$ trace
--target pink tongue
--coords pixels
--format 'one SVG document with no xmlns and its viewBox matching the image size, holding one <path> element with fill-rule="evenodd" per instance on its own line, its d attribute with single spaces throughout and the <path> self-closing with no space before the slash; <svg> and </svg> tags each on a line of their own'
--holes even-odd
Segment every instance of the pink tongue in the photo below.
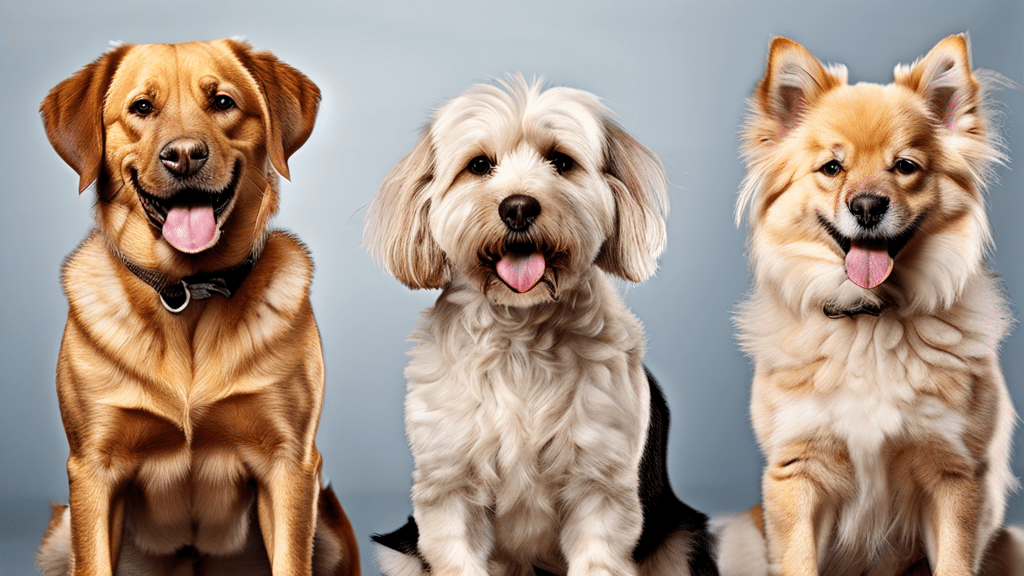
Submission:
<svg viewBox="0 0 1024 576">
<path fill-rule="evenodd" d="M 165 240 L 178 250 L 187 253 L 196 253 L 210 247 L 213 243 L 216 231 L 216 226 L 212 206 L 208 205 L 185 207 L 174 207 L 168 213 L 163 226 L 162 231 Z"/>
<path fill-rule="evenodd" d="M 845 263 L 849 279 L 859 286 L 870 289 L 880 285 L 889 275 L 893 268 L 893 261 L 886 250 L 876 250 L 852 245 L 846 256 Z"/>
<path fill-rule="evenodd" d="M 497 272 L 504 282 L 519 293 L 525 293 L 534 287 L 543 275 L 546 266 L 544 258 L 539 254 L 535 253 L 528 256 L 507 255 L 495 265 Z"/>
</svg>

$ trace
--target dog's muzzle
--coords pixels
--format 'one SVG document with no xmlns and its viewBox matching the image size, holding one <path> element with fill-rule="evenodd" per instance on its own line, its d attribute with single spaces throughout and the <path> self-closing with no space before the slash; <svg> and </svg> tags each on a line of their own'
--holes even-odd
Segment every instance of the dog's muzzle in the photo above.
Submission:
<svg viewBox="0 0 1024 576">
<path fill-rule="evenodd" d="M 503 252 L 493 265 L 498 276 L 509 288 L 518 293 L 527 293 L 541 280 L 547 267 L 547 262 L 542 252 L 529 240 L 527 232 L 541 213 L 541 205 L 535 198 L 522 194 L 513 194 L 503 199 L 498 208 L 499 215 L 509 232 Z"/>
<path fill-rule="evenodd" d="M 848 278 L 858 286 L 868 289 L 875 288 L 884 282 L 893 270 L 895 257 L 907 244 L 913 236 L 925 214 L 921 214 L 918 218 L 898 234 L 892 237 L 873 237 L 851 238 L 844 235 L 823 215 L 818 214 L 818 222 L 833 239 L 845 255 L 844 262 Z M 866 195 L 858 195 L 851 200 L 848 206 L 859 226 L 868 231 L 875 229 L 884 217 L 889 207 L 889 199 L 880 196 Z"/>
<path fill-rule="evenodd" d="M 178 250 L 185 253 L 198 253 L 214 245 L 219 237 L 219 219 L 233 199 L 241 174 L 241 164 L 237 161 L 233 167 L 231 181 L 223 189 L 214 191 L 190 187 L 179 190 L 168 197 L 160 197 L 145 190 L 140 183 L 137 170 L 131 169 L 131 179 L 145 212 L 151 224 L 160 230 L 165 240 Z M 176 169 L 181 174 L 190 170 L 197 170 L 206 160 L 186 160 L 180 155 L 164 160 L 162 151 L 160 160 L 173 174 Z M 178 152 L 185 152 L 184 146 Z M 171 163 L 178 168 L 170 168 Z"/>
</svg>

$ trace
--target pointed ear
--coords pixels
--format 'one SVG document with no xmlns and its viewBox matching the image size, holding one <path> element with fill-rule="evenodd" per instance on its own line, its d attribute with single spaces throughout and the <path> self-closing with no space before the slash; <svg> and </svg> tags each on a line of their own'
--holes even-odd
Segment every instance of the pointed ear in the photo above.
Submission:
<svg viewBox="0 0 1024 576">
<path fill-rule="evenodd" d="M 268 157 L 279 174 L 290 179 L 290 174 L 287 161 L 293 153 L 305 143 L 313 129 L 321 97 L 319 88 L 303 74 L 266 51 L 255 51 L 246 43 L 229 38 L 227 45 L 253 78 L 263 99 L 261 104 L 266 132 Z"/>
<path fill-rule="evenodd" d="M 80 175 L 79 194 L 99 177 L 103 163 L 104 147 L 103 108 L 107 90 L 119 64 L 131 46 L 121 45 L 105 54 L 53 88 L 41 104 L 40 111 L 48 139 L 61 158 Z"/>
<path fill-rule="evenodd" d="M 442 288 L 450 281 L 450 273 L 444 253 L 432 237 L 429 227 L 429 212 L 431 203 L 426 190 L 434 179 L 435 155 L 428 130 L 412 150 L 387 176 L 369 206 L 364 242 L 372 256 L 391 274 L 404 284 L 414 289 Z"/>
<path fill-rule="evenodd" d="M 969 41 L 966 34 L 959 34 L 945 38 L 933 47 L 929 53 L 909 66 L 897 66 L 894 74 L 896 82 L 918 93 L 927 101 L 936 120 L 948 128 L 955 129 L 965 118 L 976 117 L 979 111 L 978 103 L 980 84 L 972 73 Z M 969 131 L 973 123 L 961 127 L 962 131 Z"/>
<path fill-rule="evenodd" d="M 774 140 L 781 138 L 797 124 L 811 103 L 827 91 L 846 83 L 846 69 L 841 66 L 834 66 L 827 69 L 808 51 L 798 43 L 784 37 L 776 37 L 771 42 L 765 75 L 759 83 L 753 95 L 753 112 L 768 123 L 766 136 Z"/>
<path fill-rule="evenodd" d="M 612 120 L 605 119 L 606 154 L 605 161 L 605 177 L 614 195 L 617 213 L 615 229 L 600 250 L 595 263 L 607 272 L 633 282 L 640 282 L 651 276 L 657 268 L 657 260 L 664 248 L 667 240 L 665 220 L 669 210 L 664 167 L 657 156 L 630 136 Z"/>
</svg>

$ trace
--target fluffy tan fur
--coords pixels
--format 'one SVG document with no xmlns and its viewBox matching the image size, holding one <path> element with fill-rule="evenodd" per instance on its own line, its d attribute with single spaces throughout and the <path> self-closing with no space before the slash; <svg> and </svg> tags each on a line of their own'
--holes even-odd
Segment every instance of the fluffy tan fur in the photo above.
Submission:
<svg viewBox="0 0 1024 576">
<path fill-rule="evenodd" d="M 642 528 L 638 470 L 648 425 L 650 394 L 643 367 L 644 338 L 641 325 L 625 306 L 604 271 L 635 282 L 652 275 L 665 241 L 666 189 L 661 162 L 614 123 L 608 110 L 591 94 L 561 87 L 545 90 L 516 77 L 503 88 L 477 85 L 442 108 L 412 152 L 390 173 L 370 206 L 366 238 L 369 249 L 392 274 L 412 288 L 443 288 L 435 305 L 423 313 L 407 370 L 406 427 L 416 463 L 413 491 L 414 516 L 419 528 L 419 550 L 434 576 L 494 574 L 528 575 L 536 565 L 559 575 L 686 574 L 689 535 L 674 534 L 638 568 L 630 556 Z M 520 294 L 499 280 L 489 256 L 505 254 L 510 236 L 543 251 L 548 264 L 536 288 Z M 499 213 L 503 201 L 515 193 L 536 198 L 541 212 L 526 232 L 510 233 Z M 388 575 L 424 575 L 420 560 L 385 548 L 378 558 Z M 487 174 L 475 174 L 467 165 L 483 154 L 493 164 Z M 574 164 L 563 173 L 552 164 L 555 151 L 572 157 Z"/>
<path fill-rule="evenodd" d="M 319 337 L 308 297 L 313 265 L 305 248 L 293 236 L 266 228 L 277 205 L 276 170 L 287 176 L 286 160 L 312 132 L 319 100 L 318 88 L 299 72 L 266 53 L 234 40 L 215 42 L 117 47 L 54 88 L 40 107 L 48 135 L 59 154 L 81 175 L 80 190 L 96 182 L 96 228 L 63 265 L 63 282 L 70 309 L 58 361 L 57 390 L 69 447 L 70 505 L 54 515 L 38 555 L 44 575 L 177 574 L 213 571 L 224 574 L 311 574 L 315 539 L 317 574 L 348 575 L 360 573 L 352 529 L 329 488 L 321 488 L 319 455 L 314 442 L 325 385 Z M 138 187 L 167 200 L 184 184 L 218 190 L 228 185 L 240 173 L 230 202 L 218 217 L 216 244 L 196 254 L 183 254 L 168 243 L 147 216 Z M 127 268 L 123 260 L 174 281 L 190 274 L 232 267 L 254 256 L 257 263 L 230 299 L 193 300 L 179 315 L 165 310 L 157 293 Z M 209 153 L 202 168 L 187 181 L 171 175 L 160 152 L 167 142 L 184 136 L 206 143 Z M 217 96 L 231 97 L 234 107 L 215 107 Z"/>
<path fill-rule="evenodd" d="M 765 549 L 753 515 L 726 524 L 721 551 L 723 573 L 850 576 L 932 573 L 939 576 L 1006 573 L 1007 566 L 1023 566 L 1020 548 L 1007 544 L 985 559 L 993 541 L 1010 538 L 1001 528 L 1007 492 L 1016 484 L 1009 467 L 1010 438 L 1015 416 L 999 366 L 998 348 L 1012 321 L 1000 287 L 984 262 L 990 239 L 983 195 L 994 165 L 1004 158 L 991 124 L 984 72 L 972 71 L 966 35 L 947 37 L 913 65 L 897 67 L 892 85 L 847 84 L 845 67 L 825 67 L 800 45 L 783 37 L 772 41 L 766 73 L 753 96 L 743 147 L 749 170 L 738 204 L 737 219 L 749 208 L 752 234 L 749 247 L 756 287 L 737 319 L 743 346 L 755 362 L 751 407 L 754 430 L 767 461 L 763 479 Z M 855 285 L 844 267 L 845 251 L 860 242 L 894 254 L 891 276 L 874 288 Z M 858 220 L 854 197 L 881 198 L 887 209 L 874 221 Z M 742 565 L 729 557 L 750 553 L 750 546 L 767 554 L 765 561 Z"/>
</svg>

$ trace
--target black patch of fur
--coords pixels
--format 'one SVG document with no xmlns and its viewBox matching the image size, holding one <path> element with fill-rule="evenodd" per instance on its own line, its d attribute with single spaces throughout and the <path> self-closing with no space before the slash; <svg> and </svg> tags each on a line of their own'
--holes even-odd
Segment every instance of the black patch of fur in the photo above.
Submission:
<svg viewBox="0 0 1024 576">
<path fill-rule="evenodd" d="M 647 438 L 640 465 L 640 485 L 639 494 L 643 511 L 643 532 L 633 552 L 633 558 L 639 564 L 652 553 L 671 534 L 678 531 L 689 532 L 691 545 L 689 567 L 691 576 L 718 576 L 718 571 L 714 559 L 714 541 L 707 528 L 708 517 L 679 500 L 671 489 L 667 469 L 667 449 L 670 415 L 666 400 L 656 380 L 645 368 L 651 396 L 650 417 Z"/>
<path fill-rule="evenodd" d="M 400 528 L 388 534 L 372 534 L 371 539 L 377 543 L 397 551 L 403 554 L 415 557 L 420 561 L 424 572 L 430 572 L 429 564 L 423 558 L 418 549 L 418 538 L 419 536 L 418 527 L 413 517 L 409 516 L 406 524 Z"/>
</svg>

